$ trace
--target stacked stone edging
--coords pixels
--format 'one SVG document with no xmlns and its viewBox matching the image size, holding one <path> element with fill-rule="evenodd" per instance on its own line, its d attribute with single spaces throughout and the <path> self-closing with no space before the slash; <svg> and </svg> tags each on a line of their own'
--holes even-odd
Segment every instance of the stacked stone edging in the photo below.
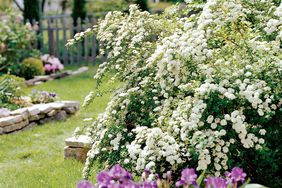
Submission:
<svg viewBox="0 0 282 188">
<path fill-rule="evenodd" d="M 66 146 L 64 148 L 64 158 L 73 158 L 79 161 L 84 162 L 86 161 L 88 151 L 90 150 L 92 145 L 91 142 L 91 138 L 87 136 L 83 135 L 79 135 L 81 136 L 67 138 L 65 141 Z"/>
<path fill-rule="evenodd" d="M 80 67 L 80 68 L 74 71 L 68 71 L 56 73 L 50 74 L 52 75 L 46 75 L 36 76 L 32 79 L 25 81 L 26 85 L 31 86 L 38 85 L 44 82 L 46 82 L 50 80 L 58 79 L 63 78 L 68 76 L 72 76 L 80 74 L 84 72 L 88 71 L 88 67 Z"/>
<path fill-rule="evenodd" d="M 44 104 L 37 104 L 30 107 L 22 108 L 11 112 L 5 115 L 7 117 L 0 117 L 0 135 L 12 133 L 16 131 L 25 130 L 29 128 L 55 120 L 56 121 L 61 121 L 65 120 L 68 116 L 73 114 L 77 111 L 79 110 L 80 103 L 76 101 L 59 101 L 61 102 L 56 102 Z"/>
</svg>

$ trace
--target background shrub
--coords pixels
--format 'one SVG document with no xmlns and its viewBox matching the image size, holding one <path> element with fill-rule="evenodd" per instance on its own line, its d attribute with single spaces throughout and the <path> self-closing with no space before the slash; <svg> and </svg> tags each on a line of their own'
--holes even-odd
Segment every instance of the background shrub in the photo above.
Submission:
<svg viewBox="0 0 282 188">
<path fill-rule="evenodd" d="M 0 20 L 1 18 L 0 27 L 0 75 L 3 74 L 8 73 L 16 75 L 19 73 L 19 69 L 20 63 L 24 58 L 29 57 L 39 57 L 39 51 L 33 48 L 34 43 L 37 37 L 35 32 L 32 28 L 30 24 L 23 24 L 23 19 L 21 15 L 17 11 L 13 10 L 7 10 L 0 13 Z"/>
<path fill-rule="evenodd" d="M 21 64 L 20 68 L 20 72 L 19 76 L 26 78 L 24 79 L 29 79 L 33 78 L 33 77 L 38 75 L 42 75 L 44 74 L 44 70 L 43 63 L 40 59 L 32 58 L 26 58 Z"/>
</svg>

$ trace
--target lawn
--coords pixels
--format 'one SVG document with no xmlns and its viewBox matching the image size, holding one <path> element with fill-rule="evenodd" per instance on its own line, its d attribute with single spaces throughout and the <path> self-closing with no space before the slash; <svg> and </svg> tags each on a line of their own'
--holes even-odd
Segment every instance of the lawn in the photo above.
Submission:
<svg viewBox="0 0 282 188">
<path fill-rule="evenodd" d="M 93 104 L 85 109 L 81 109 L 78 113 L 64 122 L 53 122 L 40 126 L 34 128 L 30 130 L 9 135 L 0 136 L 0 187 L 3 188 L 19 187 L 24 188 L 69 187 L 75 187 L 75 185 L 81 178 L 81 174 L 84 164 L 71 159 L 65 160 L 63 156 L 64 140 L 72 135 L 75 128 L 85 126 L 84 118 L 94 117 L 103 112 L 111 94 L 106 94 L 101 97 L 95 99 Z M 61 100 L 76 100 L 82 102 L 90 90 L 95 90 L 95 82 L 92 77 L 97 69 L 92 67 L 88 72 L 74 77 L 70 77 L 52 81 L 42 84 L 38 86 L 26 89 L 26 93 L 29 93 L 32 89 L 45 90 L 52 92 L 56 92 Z M 119 83 L 114 83 L 106 78 L 101 87 L 102 89 L 107 90 L 119 85 Z"/>
</svg>

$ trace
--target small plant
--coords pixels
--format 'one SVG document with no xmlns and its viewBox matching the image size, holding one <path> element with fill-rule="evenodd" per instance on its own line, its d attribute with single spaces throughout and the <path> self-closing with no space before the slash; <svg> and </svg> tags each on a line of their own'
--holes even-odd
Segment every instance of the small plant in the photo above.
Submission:
<svg viewBox="0 0 282 188">
<path fill-rule="evenodd" d="M 35 76 L 39 75 L 43 75 L 45 73 L 43 65 L 43 63 L 40 59 L 32 58 L 27 58 L 21 63 L 20 72 L 19 76 L 24 77 L 26 79 L 30 79 L 34 77 Z"/>
<path fill-rule="evenodd" d="M 55 101 L 57 96 L 56 93 L 50 93 L 46 91 L 43 91 L 33 90 L 30 96 L 31 100 L 31 101 L 33 104 L 37 104 L 46 103 L 53 102 Z"/>
<path fill-rule="evenodd" d="M 95 186 L 88 181 L 82 181 L 77 184 L 77 188 L 96 188 L 100 187 L 107 188 L 114 188 L 118 187 L 123 188 L 129 187 L 136 188 L 165 188 L 174 187 L 172 172 L 170 171 L 164 174 L 162 179 L 158 174 L 152 174 L 149 169 L 144 171 L 142 177 L 142 181 L 137 182 L 133 180 L 133 175 L 124 169 L 119 165 L 115 165 L 109 170 L 105 170 L 97 174 L 96 182 L 97 182 Z M 204 172 L 198 177 L 194 168 L 187 168 L 182 171 L 180 179 L 175 183 L 175 187 L 194 188 L 198 188 L 202 187 L 209 188 L 238 188 L 251 187 L 255 185 L 258 188 L 263 188 L 263 186 L 256 184 L 248 184 L 250 180 L 246 181 L 246 173 L 244 173 L 242 169 L 238 167 L 234 167 L 231 172 L 226 172 L 224 177 L 219 177 L 205 176 Z"/>
<path fill-rule="evenodd" d="M 43 61 L 44 65 L 45 73 L 48 74 L 54 73 L 58 71 L 60 71 L 64 69 L 64 66 L 57 57 L 52 56 L 48 54 L 44 54 L 46 55 L 41 56 L 41 60 Z"/>
<path fill-rule="evenodd" d="M 20 98 L 21 94 L 22 94 L 21 89 L 24 80 L 21 78 L 11 75 L 2 75 L 4 76 L 0 76 L 0 106 L 3 107 L 11 109 L 15 109 L 19 107 L 15 102 L 15 100 Z"/>
</svg>

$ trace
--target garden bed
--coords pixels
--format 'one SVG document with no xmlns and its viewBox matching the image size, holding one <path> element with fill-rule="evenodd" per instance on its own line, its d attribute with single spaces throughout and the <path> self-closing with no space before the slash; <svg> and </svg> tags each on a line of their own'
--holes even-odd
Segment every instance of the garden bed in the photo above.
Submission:
<svg viewBox="0 0 282 188">
<path fill-rule="evenodd" d="M 4 115 L 5 117 L 0 117 L 0 135 L 5 134 L 9 134 L 18 131 L 22 131 L 32 127 L 52 121 L 62 121 L 66 119 L 70 115 L 75 113 L 79 108 L 80 103 L 76 101 L 61 101 L 59 102 L 55 102 L 44 104 L 37 104 L 30 107 L 24 108 L 19 109 L 8 113 Z"/>
</svg>

